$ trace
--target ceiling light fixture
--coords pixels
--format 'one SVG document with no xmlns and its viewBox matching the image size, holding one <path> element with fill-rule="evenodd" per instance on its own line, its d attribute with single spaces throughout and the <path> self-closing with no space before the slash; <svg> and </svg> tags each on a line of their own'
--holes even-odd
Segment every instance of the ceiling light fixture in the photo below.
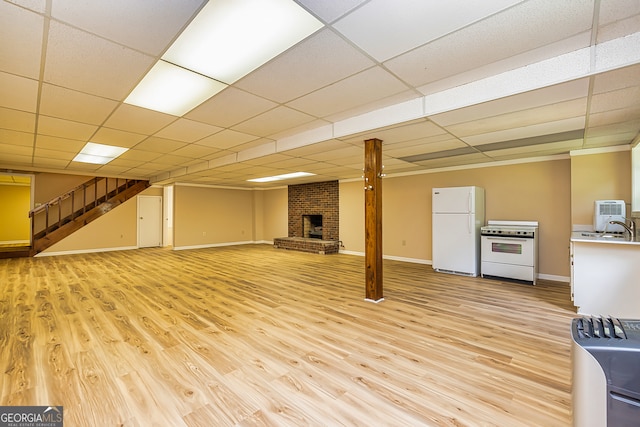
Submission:
<svg viewBox="0 0 640 427">
<path fill-rule="evenodd" d="M 252 182 L 269 182 L 289 179 L 308 176 L 312 176 L 316 174 L 304 172 L 295 172 L 291 173 L 279 175 L 252 179 L 246 180 Z"/>
<path fill-rule="evenodd" d="M 128 148 L 119 147 L 88 142 L 75 157 L 72 161 L 95 164 L 106 164 L 113 160 L 128 150 Z"/>
<path fill-rule="evenodd" d="M 202 9 L 124 102 L 173 115 L 181 116 L 220 91 L 302 40 L 321 28 L 323 24 L 292 0 L 211 0 Z"/>
<path fill-rule="evenodd" d="M 124 101 L 126 103 L 177 116 L 181 116 L 224 89 L 227 85 L 160 59 Z"/>
</svg>

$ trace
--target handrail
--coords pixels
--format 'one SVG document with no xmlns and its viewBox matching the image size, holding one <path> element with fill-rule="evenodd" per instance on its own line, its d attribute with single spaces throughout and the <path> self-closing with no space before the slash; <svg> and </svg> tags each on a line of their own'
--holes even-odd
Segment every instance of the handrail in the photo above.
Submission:
<svg viewBox="0 0 640 427">
<path fill-rule="evenodd" d="M 33 209 L 29 212 L 29 216 L 33 218 L 33 214 L 37 213 L 42 210 L 44 210 L 46 205 L 52 205 L 58 203 L 63 200 L 69 197 L 77 191 L 81 189 L 86 188 L 93 184 L 97 185 L 98 179 L 103 179 L 108 180 L 108 177 L 95 177 L 88 181 L 79 185 L 73 189 L 68 191 L 67 192 L 48 201 Z M 116 180 L 119 178 L 115 178 Z"/>
<path fill-rule="evenodd" d="M 86 213 L 91 209 L 96 207 L 101 203 L 108 200 L 112 194 L 116 195 L 130 187 L 132 182 L 135 183 L 139 180 L 100 177 L 95 177 L 88 181 L 79 185 L 63 194 L 52 199 L 48 202 L 41 205 L 33 209 L 28 213 L 31 220 L 31 236 L 32 242 L 36 239 L 36 235 L 43 233 L 44 237 L 56 229 L 62 227 L 63 223 L 72 220 L 78 216 Z M 77 200 L 76 193 L 81 193 L 83 200 Z M 101 180 L 104 180 L 104 188 L 98 188 Z M 57 211 L 57 218 L 50 218 L 50 214 L 54 215 Z M 38 226 L 36 228 L 36 217 L 40 218 Z M 63 211 L 63 202 L 70 199 L 64 207 L 64 214 Z M 110 191 L 110 182 L 113 188 Z M 94 199 L 87 201 L 88 197 Z M 89 189 L 93 186 L 93 192 Z M 86 195 L 90 191 L 89 196 Z M 104 190 L 104 194 L 100 193 Z"/>
</svg>

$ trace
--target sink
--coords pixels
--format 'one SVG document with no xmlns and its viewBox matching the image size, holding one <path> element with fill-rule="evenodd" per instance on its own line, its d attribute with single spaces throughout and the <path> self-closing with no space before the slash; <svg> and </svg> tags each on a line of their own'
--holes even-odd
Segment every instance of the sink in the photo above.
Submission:
<svg viewBox="0 0 640 427">
<path fill-rule="evenodd" d="M 598 239 L 607 240 L 613 239 L 620 240 L 628 240 L 626 235 L 624 234 L 605 234 L 594 232 L 582 232 L 581 235 L 586 237 L 590 237 Z"/>
</svg>

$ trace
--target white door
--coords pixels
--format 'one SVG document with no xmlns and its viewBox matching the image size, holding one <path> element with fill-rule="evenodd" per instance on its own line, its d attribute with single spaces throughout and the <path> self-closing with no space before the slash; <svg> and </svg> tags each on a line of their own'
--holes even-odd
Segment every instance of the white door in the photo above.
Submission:
<svg viewBox="0 0 640 427">
<path fill-rule="evenodd" d="M 138 196 L 138 247 L 157 247 L 162 245 L 162 196 Z"/>
</svg>

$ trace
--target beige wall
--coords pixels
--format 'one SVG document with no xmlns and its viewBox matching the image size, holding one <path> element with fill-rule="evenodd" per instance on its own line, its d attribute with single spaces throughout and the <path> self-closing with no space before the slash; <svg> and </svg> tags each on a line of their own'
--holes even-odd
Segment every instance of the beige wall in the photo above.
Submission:
<svg viewBox="0 0 640 427">
<path fill-rule="evenodd" d="M 258 192 L 263 194 L 263 234 L 256 239 L 258 241 L 265 241 L 272 242 L 274 238 L 281 237 L 286 237 L 288 234 L 288 189 L 285 187 L 276 189 Z"/>
<path fill-rule="evenodd" d="M 174 247 L 192 247 L 212 245 L 223 243 L 245 242 L 253 240 L 254 228 L 254 192 L 247 190 L 238 190 L 176 185 L 174 191 Z"/>
<path fill-rule="evenodd" d="M 435 187 L 449 187 L 475 185 L 484 188 L 486 193 L 486 219 L 499 220 L 534 220 L 540 223 L 539 256 L 539 270 L 541 274 L 565 277 L 569 276 L 570 205 L 570 160 L 558 160 L 502 166 L 477 168 L 399 177 L 388 177 L 383 180 L 383 255 L 430 262 L 432 258 L 431 249 L 431 189 Z M 340 192 L 340 237 L 347 251 L 364 252 L 364 207 L 362 182 L 341 183 Z"/>
<path fill-rule="evenodd" d="M 576 155 L 571 157 L 571 221 L 574 226 L 586 225 L 593 226 L 594 200 L 624 200 L 627 205 L 627 214 L 630 214 L 631 192 L 631 151 L 620 151 L 614 152 L 585 155 Z"/>
<path fill-rule="evenodd" d="M 34 206 L 45 203 L 63 194 L 94 178 L 89 176 L 70 175 L 50 173 L 37 173 L 34 177 Z"/>
</svg>

